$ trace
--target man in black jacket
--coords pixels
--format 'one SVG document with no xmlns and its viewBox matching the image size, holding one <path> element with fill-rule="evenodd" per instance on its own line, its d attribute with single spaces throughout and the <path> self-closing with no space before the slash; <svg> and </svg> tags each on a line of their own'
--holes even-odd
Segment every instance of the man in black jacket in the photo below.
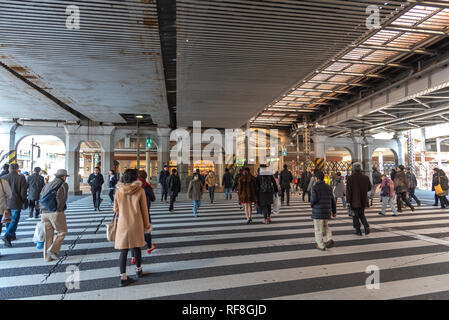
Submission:
<svg viewBox="0 0 449 320">
<path fill-rule="evenodd" d="M 168 165 L 164 165 L 164 167 L 161 171 L 159 175 L 159 185 L 161 188 L 161 202 L 165 200 L 166 203 L 167 201 L 168 190 L 167 187 L 167 178 L 170 176 L 169 169 Z"/>
<path fill-rule="evenodd" d="M 305 195 L 307 192 L 308 198 L 308 202 L 310 202 L 310 193 L 308 190 L 308 186 L 312 178 L 312 175 L 310 167 L 307 167 L 306 171 L 304 172 L 303 173 L 300 180 L 300 188 L 301 188 L 303 192 L 302 197 L 302 201 L 305 201 Z"/>
<path fill-rule="evenodd" d="M 34 218 L 38 218 L 40 213 L 39 202 L 41 192 L 45 185 L 44 178 L 40 174 L 42 168 L 36 167 L 32 175 L 28 177 L 27 181 L 29 189 L 28 192 L 29 207 L 30 209 L 29 217 L 32 218 L 33 216 L 33 211 L 35 211 Z"/>
<path fill-rule="evenodd" d="M 262 164 L 258 175 L 256 179 L 257 197 L 257 205 L 261 208 L 264 215 L 264 223 L 266 224 L 271 223 L 271 206 L 274 200 L 273 195 L 279 192 L 276 182 L 272 173 L 267 169 L 266 165 Z"/>
<path fill-rule="evenodd" d="M 88 183 L 91 187 L 91 191 L 93 198 L 93 202 L 95 210 L 96 211 L 100 211 L 100 205 L 102 201 L 101 195 L 102 189 L 103 183 L 104 185 L 104 180 L 103 176 L 100 172 L 100 168 L 99 167 L 95 167 L 94 169 L 94 173 L 91 174 L 88 179 Z"/>
<path fill-rule="evenodd" d="M 312 189 L 311 205 L 312 209 L 312 218 L 314 222 L 315 236 L 317 245 L 317 249 L 323 251 L 334 246 L 334 243 L 331 230 L 328 225 L 328 220 L 331 220 L 331 215 L 336 218 L 336 202 L 331 187 L 324 182 L 324 173 L 320 171 L 315 174 L 315 180 L 316 182 Z M 326 244 L 324 244 L 323 237 L 323 233 L 326 233 Z"/>
<path fill-rule="evenodd" d="M 229 167 L 225 169 L 225 174 L 223 175 L 222 184 L 223 187 L 225 192 L 226 198 L 226 200 L 231 200 L 232 198 L 232 191 L 233 183 L 234 183 L 232 175 L 229 171 Z"/>
<path fill-rule="evenodd" d="M 5 235 L 2 239 L 6 246 L 11 247 L 11 241 L 16 240 L 16 232 L 20 218 L 20 214 L 23 207 L 27 202 L 27 184 L 24 176 L 19 174 L 19 166 L 16 164 L 11 164 L 9 168 L 10 173 L 2 177 L 2 179 L 7 180 L 11 188 L 12 193 L 12 197 L 8 201 L 8 209 L 11 213 L 12 218 L 12 222 L 6 224 L 6 231 Z"/>
<path fill-rule="evenodd" d="M 409 179 L 404 170 L 405 169 L 403 165 L 398 166 L 398 171 L 395 175 L 394 181 L 394 185 L 397 196 L 397 202 L 398 212 L 402 212 L 402 201 L 409 207 L 410 207 L 412 212 L 415 210 L 413 206 L 410 202 L 407 196 L 407 193 L 409 189 L 410 183 Z"/>
<path fill-rule="evenodd" d="M 167 179 L 167 184 L 168 192 L 170 196 L 170 204 L 169 211 L 172 212 L 174 211 L 174 203 L 178 194 L 181 190 L 181 182 L 176 169 L 172 169 L 172 175 L 170 175 Z"/>
<path fill-rule="evenodd" d="M 289 206 L 290 198 L 290 185 L 293 180 L 292 173 L 288 170 L 288 166 L 285 164 L 283 169 L 280 174 L 280 179 L 279 183 L 281 188 L 281 202 L 284 203 L 284 192 L 288 193 L 287 194 L 287 206 Z"/>
</svg>

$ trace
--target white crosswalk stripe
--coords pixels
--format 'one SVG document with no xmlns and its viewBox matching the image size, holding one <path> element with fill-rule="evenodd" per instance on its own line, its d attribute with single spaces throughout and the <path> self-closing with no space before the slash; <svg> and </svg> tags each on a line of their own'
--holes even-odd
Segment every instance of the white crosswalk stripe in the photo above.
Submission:
<svg viewBox="0 0 449 320">
<path fill-rule="evenodd" d="M 157 243 L 157 248 L 150 256 L 143 250 L 143 269 L 150 274 L 129 287 L 119 288 L 118 252 L 106 238 L 106 224 L 112 220 L 113 213 L 110 205 L 103 203 L 101 212 L 92 211 L 92 198 L 86 197 L 69 204 L 66 214 L 69 231 L 62 248 L 60 261 L 49 263 L 44 261 L 42 254 L 31 241 L 37 220 L 23 218 L 18 227 L 16 240 L 11 248 L 3 248 L 0 260 L 0 298 L 7 299 L 214 299 L 249 299 L 315 299 L 325 298 L 347 299 L 362 298 L 388 299 L 442 292 L 448 289 L 438 284 L 434 288 L 424 285 L 427 278 L 432 285 L 437 279 L 448 282 L 449 276 L 449 239 L 449 211 L 423 205 L 413 213 L 405 211 L 398 217 L 378 215 L 380 203 L 365 211 L 373 233 L 357 237 L 353 232 L 352 221 L 340 203 L 337 217 L 330 222 L 337 246 L 324 252 L 316 250 L 310 205 L 294 196 L 290 206 L 282 207 L 280 214 L 271 216 L 274 222 L 268 225 L 262 224 L 262 217 L 256 214 L 252 224 L 247 225 L 245 217 L 235 201 L 218 200 L 213 204 L 207 203 L 205 196 L 197 219 L 193 215 L 190 201 L 178 201 L 175 206 L 175 213 L 168 213 L 168 204 L 157 202 L 152 204 L 153 242 Z M 373 264 L 380 268 L 382 282 L 381 289 L 373 293 L 365 287 L 366 267 Z M 66 290 L 67 270 L 68 266 L 76 266 L 79 270 L 80 288 Z M 128 272 L 132 277 L 135 267 L 129 263 Z M 396 288 L 404 288 L 408 279 L 410 288 L 406 290 Z"/>
</svg>

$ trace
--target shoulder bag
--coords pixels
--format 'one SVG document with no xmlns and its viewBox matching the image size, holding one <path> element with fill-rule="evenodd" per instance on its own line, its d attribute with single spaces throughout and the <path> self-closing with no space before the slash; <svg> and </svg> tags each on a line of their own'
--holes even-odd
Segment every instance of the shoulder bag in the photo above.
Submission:
<svg viewBox="0 0 449 320">
<path fill-rule="evenodd" d="M 108 241 L 113 242 L 115 241 L 117 226 L 117 214 L 114 214 L 113 222 L 106 224 L 107 238 Z"/>
<path fill-rule="evenodd" d="M 436 195 L 439 196 L 443 194 L 444 192 L 441 185 L 440 178 L 439 176 L 438 180 L 439 178 L 439 182 L 438 185 L 437 185 L 434 187 Z"/>
</svg>

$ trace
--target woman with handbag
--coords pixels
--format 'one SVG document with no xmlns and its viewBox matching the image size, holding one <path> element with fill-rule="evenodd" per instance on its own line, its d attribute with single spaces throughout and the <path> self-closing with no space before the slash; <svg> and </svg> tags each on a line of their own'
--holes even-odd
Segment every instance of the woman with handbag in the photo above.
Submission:
<svg viewBox="0 0 449 320">
<path fill-rule="evenodd" d="M 437 199 L 436 204 L 439 199 L 441 206 L 441 208 L 444 209 L 449 206 L 449 202 L 447 198 L 446 197 L 449 193 L 449 186 L 448 179 L 445 173 L 442 169 L 436 168 L 434 168 L 434 172 L 432 184 L 436 199 Z"/>
<path fill-rule="evenodd" d="M 126 286 L 136 281 L 127 277 L 126 268 L 128 251 L 132 249 L 132 255 L 136 260 L 136 278 L 138 279 L 144 275 L 141 266 L 142 261 L 141 248 L 145 246 L 145 234 L 151 232 L 151 225 L 149 221 L 148 207 L 145 192 L 138 180 L 138 174 L 137 170 L 127 169 L 123 176 L 123 184 L 117 189 L 114 201 L 114 212 L 118 217 L 118 221 L 114 219 L 114 223 L 116 223 L 116 227 L 114 240 L 115 244 L 115 249 L 120 250 L 120 287 Z"/>
</svg>

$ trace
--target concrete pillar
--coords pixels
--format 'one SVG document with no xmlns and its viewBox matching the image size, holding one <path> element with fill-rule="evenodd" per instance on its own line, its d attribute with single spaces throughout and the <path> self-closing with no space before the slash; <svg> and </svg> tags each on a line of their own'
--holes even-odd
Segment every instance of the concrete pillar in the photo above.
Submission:
<svg viewBox="0 0 449 320">
<path fill-rule="evenodd" d="M 326 136 L 318 135 L 314 135 L 313 134 L 312 139 L 314 143 L 315 164 L 315 168 L 322 170 L 324 170 L 324 166 L 326 158 L 326 141 L 328 137 Z"/>
<path fill-rule="evenodd" d="M 403 132 L 400 132 L 396 134 L 396 139 L 398 147 L 398 165 L 405 165 L 405 159 L 404 144 L 407 139 L 406 139 L 402 133 Z"/>
<path fill-rule="evenodd" d="M 352 136 L 352 138 L 354 145 L 354 157 L 352 160 L 353 163 L 358 162 L 362 163 L 363 145 L 363 137 L 359 136 Z"/>
<path fill-rule="evenodd" d="M 66 128 L 66 146 L 65 165 L 69 175 L 67 182 L 69 186 L 69 194 L 81 195 L 80 184 L 80 177 L 79 173 L 80 169 L 80 151 L 79 153 L 80 140 L 78 136 L 74 135 Z"/>
<path fill-rule="evenodd" d="M 165 164 L 167 165 L 169 164 L 170 156 L 170 135 L 171 129 L 169 128 L 157 128 L 158 143 L 157 154 L 157 171 L 156 176 L 158 177 L 159 173 L 163 168 Z"/>
<path fill-rule="evenodd" d="M 414 139 L 412 135 L 412 131 L 410 130 L 408 131 L 407 148 L 408 162 L 408 166 L 410 169 L 411 173 L 416 174 L 415 169 L 415 143 Z"/>
<path fill-rule="evenodd" d="M 15 153 L 16 149 L 16 131 L 18 124 L 11 122 L 2 122 L 0 125 L 0 164 L 7 163 L 13 163 L 16 161 L 16 157 Z"/>
<path fill-rule="evenodd" d="M 438 168 L 441 168 L 442 163 L 441 156 L 441 140 L 440 138 L 436 138 L 436 144 L 437 154 Z"/>
<path fill-rule="evenodd" d="M 370 178 L 372 182 L 372 175 L 371 177 L 372 169 L 373 165 L 372 156 L 375 150 L 374 142 L 374 138 L 370 137 L 366 137 L 363 139 L 363 143 L 362 150 L 363 148 L 362 154 L 363 172 L 370 177 Z"/>
<path fill-rule="evenodd" d="M 379 152 L 379 172 L 383 174 L 384 174 L 383 159 L 383 153 L 381 152 Z"/>
<path fill-rule="evenodd" d="M 181 182 L 181 192 L 187 192 L 188 184 L 187 186 L 188 176 L 188 164 L 186 164 L 182 163 L 177 166 L 178 170 L 178 174 Z"/>
<path fill-rule="evenodd" d="M 146 171 L 148 176 L 147 179 L 147 183 L 149 180 L 150 176 L 151 158 L 150 151 L 147 147 L 145 155 L 146 159 Z"/>
<path fill-rule="evenodd" d="M 224 154 L 222 153 L 219 154 L 219 159 L 222 159 L 222 161 L 219 161 L 218 165 L 217 163 L 217 170 L 216 175 L 217 173 L 219 184 L 220 189 L 222 185 L 222 181 L 224 173 L 225 164 L 224 163 Z"/>
</svg>

